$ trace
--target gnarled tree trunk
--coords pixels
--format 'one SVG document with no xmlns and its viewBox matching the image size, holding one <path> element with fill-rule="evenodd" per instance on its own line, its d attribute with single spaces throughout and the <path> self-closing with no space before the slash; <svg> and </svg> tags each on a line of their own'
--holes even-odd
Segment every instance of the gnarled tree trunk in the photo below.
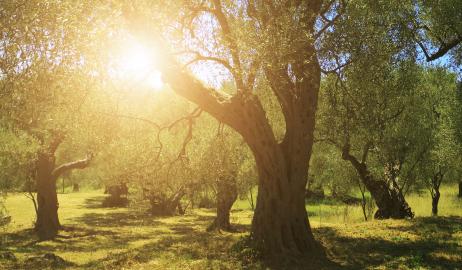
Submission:
<svg viewBox="0 0 462 270">
<path fill-rule="evenodd" d="M 303 38 L 294 46 L 291 55 L 266 55 L 264 51 L 252 64 L 247 73 L 243 72 L 239 57 L 239 48 L 233 41 L 220 1 L 214 1 L 213 12 L 221 26 L 231 51 L 233 63 L 230 67 L 236 71 L 234 77 L 237 88 L 236 94 L 228 96 L 219 91 L 206 87 L 181 67 L 172 56 L 165 55 L 164 65 L 160 67 L 163 81 L 169 84 L 175 92 L 194 103 L 221 122 L 231 127 L 241 135 L 254 155 L 259 176 L 257 201 L 251 228 L 251 236 L 253 243 L 262 255 L 270 259 L 279 260 L 286 258 L 304 259 L 308 257 L 318 257 L 325 253 L 313 237 L 305 207 L 305 188 L 307 180 L 309 160 L 311 156 L 317 103 L 321 74 L 313 39 Z M 281 143 L 277 140 L 260 100 L 253 92 L 254 81 L 260 66 L 269 84 L 281 107 L 287 130 Z M 294 23 L 294 31 L 301 33 L 313 33 L 316 17 L 321 8 L 322 1 L 314 1 L 307 3 L 300 1 L 292 4 L 301 10 Z M 268 22 L 266 32 L 277 31 L 280 27 L 275 19 Z M 268 39 L 277 46 L 285 46 L 278 37 L 269 34 Z M 245 82 L 241 76 L 247 74 Z M 275 9 L 274 16 L 278 14 Z"/>
<path fill-rule="evenodd" d="M 164 194 L 149 190 L 147 190 L 147 194 L 145 196 L 150 202 L 151 207 L 150 212 L 152 215 L 159 216 L 170 216 L 175 215 L 177 208 L 179 214 L 184 214 L 184 210 L 181 205 L 181 200 L 186 193 L 184 187 L 181 187 L 177 192 L 168 197 Z"/>
<path fill-rule="evenodd" d="M 230 211 L 232 207 L 238 196 L 238 194 L 235 177 L 228 177 L 220 176 L 217 182 L 217 186 L 216 207 L 217 215 L 213 222 L 207 229 L 208 231 L 215 230 L 234 231 L 230 223 Z"/>
<path fill-rule="evenodd" d="M 80 187 L 78 183 L 73 183 L 73 190 L 71 191 L 75 192 L 79 192 L 80 191 Z"/>
<path fill-rule="evenodd" d="M 48 148 L 39 153 L 37 161 L 35 178 L 37 191 L 37 219 L 35 225 L 35 229 L 39 238 L 41 241 L 53 239 L 57 234 L 60 228 L 60 224 L 58 216 L 58 210 L 59 206 L 56 189 L 56 181 L 60 175 L 73 169 L 81 169 L 87 167 L 93 155 L 86 156 L 88 158 L 68 163 L 55 167 L 55 154 L 56 150 L 61 143 L 64 137 L 61 135 L 56 135 Z"/>
<path fill-rule="evenodd" d="M 35 228 L 40 240 L 47 240 L 52 239 L 56 236 L 60 226 L 58 215 L 58 200 L 56 190 L 56 180 L 51 176 L 55 165 L 55 160 L 54 156 L 47 153 L 40 153 L 38 157 L 37 166 L 36 182 L 37 192 L 37 219 L 35 224 Z"/>
<path fill-rule="evenodd" d="M 440 187 L 445 175 L 446 171 L 440 166 L 439 165 L 438 169 L 431 179 L 430 194 L 431 192 L 432 202 L 432 215 L 437 217 L 438 213 L 438 205 L 440 197 Z"/>
<path fill-rule="evenodd" d="M 375 179 L 367 167 L 364 161 L 358 161 L 349 151 L 349 145 L 346 145 L 343 150 L 342 157 L 345 160 L 349 161 L 354 167 L 363 183 L 374 199 L 378 208 L 374 216 L 375 219 L 384 219 L 393 218 L 397 219 L 408 218 L 413 218 L 414 214 L 405 200 L 403 195 L 396 187 L 390 186 L 384 181 Z"/>
<path fill-rule="evenodd" d="M 437 216 L 438 214 L 438 205 L 440 197 L 440 193 L 439 190 L 435 190 L 434 194 L 432 194 L 432 214 L 433 216 Z"/>
<path fill-rule="evenodd" d="M 177 93 L 196 103 L 220 121 L 230 126 L 241 134 L 254 154 L 259 175 L 259 181 L 257 201 L 251 229 L 251 236 L 257 247 L 268 258 L 283 254 L 303 257 L 323 254 L 321 247 L 315 240 L 311 230 L 305 206 L 305 189 L 313 141 L 314 121 L 320 77 L 320 71 L 314 58 L 310 64 L 312 68 L 310 73 L 313 77 L 299 82 L 299 99 L 291 100 L 286 96 L 284 107 L 286 122 L 286 134 L 281 144 L 277 141 L 260 102 L 256 96 L 250 93 L 239 93 L 231 98 L 226 98 L 216 91 L 206 88 L 202 84 L 185 72 L 179 72 L 180 68 L 174 65 L 163 71 L 163 80 L 171 85 Z M 273 82 L 280 81 L 276 75 Z M 284 84 L 275 87 L 284 87 Z M 288 90 L 283 94 L 289 94 Z"/>
</svg>

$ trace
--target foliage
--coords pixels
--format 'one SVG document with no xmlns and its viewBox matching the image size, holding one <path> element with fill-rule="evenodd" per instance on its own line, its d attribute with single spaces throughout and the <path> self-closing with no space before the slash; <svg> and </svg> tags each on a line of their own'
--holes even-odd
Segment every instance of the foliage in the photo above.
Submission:
<svg viewBox="0 0 462 270">
<path fill-rule="evenodd" d="M 320 142 L 314 145 L 314 147 L 312 159 L 310 161 L 310 180 L 308 184 L 308 189 L 319 187 L 323 187 L 330 191 L 330 195 L 343 197 L 342 196 L 350 194 L 357 186 L 357 181 L 358 181 L 356 173 L 338 154 L 338 150 L 331 145 Z"/>
<path fill-rule="evenodd" d="M 0 190 L 7 191 L 22 190 L 26 182 L 30 180 L 34 166 L 33 162 L 35 159 L 36 150 L 38 146 L 35 140 L 24 133 L 15 134 L 12 132 L 5 129 L 0 129 L 0 165 L 2 169 L 0 172 Z"/>
<path fill-rule="evenodd" d="M 72 183 L 80 183 L 93 189 L 126 182 L 134 202 L 127 212 L 143 210 L 150 199 L 152 209 L 158 198 L 165 201 L 179 197 L 179 213 L 189 206 L 198 206 L 201 198 L 215 199 L 217 179 L 225 177 L 237 183 L 241 199 L 250 199 L 252 210 L 255 185 L 260 189 L 259 203 L 268 201 L 260 220 L 266 226 L 253 226 L 252 230 L 268 228 L 274 224 L 265 218 L 285 212 L 276 206 L 297 202 L 301 214 L 305 214 L 299 196 L 309 179 L 308 187 L 326 187 L 332 195 L 362 195 L 364 213 L 356 206 L 346 206 L 330 199 L 308 206 L 308 213 L 321 224 L 335 217 L 347 223 L 367 215 L 366 206 L 372 211 L 371 200 L 352 168 L 341 157 L 340 150 L 350 146 L 352 154 L 362 160 L 375 177 L 399 188 L 412 201 L 424 186 L 438 191 L 443 177 L 434 184 L 435 174 L 444 175 L 444 182 L 453 182 L 461 177 L 462 113 L 462 83 L 456 88 L 456 74 L 450 73 L 462 64 L 462 2 L 456 0 L 378 1 L 367 0 L 351 1 L 151 1 L 62 1 L 17 0 L 1 3 L 0 15 L 0 193 L 20 190 L 31 181 L 37 156 L 48 148 L 56 134 L 65 134 L 65 140 L 54 154 L 59 165 L 91 152 L 96 154 L 92 168 L 63 176 Z M 163 71 L 163 78 L 172 86 L 155 91 L 144 84 L 147 79 L 139 74 L 126 80 L 117 77 L 117 51 L 131 38 L 153 50 L 157 62 L 155 68 Z M 105 255 L 110 263 L 128 264 L 143 255 L 137 249 L 134 254 Z M 432 263 L 418 253 L 404 261 L 410 268 Z M 190 207 L 190 213 L 199 213 L 199 219 L 210 214 Z M 210 262 L 218 268 L 235 266 L 233 257 L 228 265 Z M 235 214 L 247 223 L 251 213 Z M 172 90 L 197 103 L 178 99 Z M 278 234 L 265 232 L 259 235 L 271 237 Z M 197 233 L 196 237 L 205 241 L 206 235 Z M 271 180 L 273 170 L 281 175 Z M 230 125 L 235 131 L 223 127 L 223 123 Z M 184 239 L 190 244 L 199 239 Z M 312 136 L 316 116 L 316 134 Z M 79 217 L 90 224 L 89 217 Z M 210 267 L 201 262 L 196 267 Z M 449 213 L 444 205 L 441 213 Z M 215 243 L 224 245 L 220 237 Z M 256 159 L 260 162 L 257 175 Z M 96 262 L 98 268 L 106 262 Z M 169 246 L 173 241 L 163 239 Z"/>
</svg>

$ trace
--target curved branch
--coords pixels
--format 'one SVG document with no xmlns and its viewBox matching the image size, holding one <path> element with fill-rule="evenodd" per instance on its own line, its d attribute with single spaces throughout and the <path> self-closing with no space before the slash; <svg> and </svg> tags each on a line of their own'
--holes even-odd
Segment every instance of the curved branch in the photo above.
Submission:
<svg viewBox="0 0 462 270">
<path fill-rule="evenodd" d="M 203 110 L 211 114 L 220 121 L 232 126 L 237 126 L 232 119 L 236 116 L 230 113 L 229 113 L 233 104 L 231 96 L 227 95 L 212 88 L 206 87 L 202 83 L 180 67 L 176 61 L 171 56 L 165 59 L 165 65 L 161 66 L 162 78 L 165 83 L 169 84 L 174 91 L 181 96 L 198 105 Z M 232 113 L 240 113 L 236 111 Z"/>
<path fill-rule="evenodd" d="M 185 67 L 199 61 L 212 61 L 222 65 L 223 66 L 227 69 L 233 74 L 235 73 L 232 66 L 225 60 L 218 58 L 219 57 L 207 56 L 201 55 L 201 54 L 197 52 L 192 52 L 197 55 L 196 56 L 196 57 L 188 62 L 184 65 Z"/>
<path fill-rule="evenodd" d="M 345 143 L 342 149 L 342 159 L 348 161 L 350 161 L 353 166 L 359 171 L 362 171 L 358 168 L 360 168 L 364 167 L 364 163 L 362 163 L 354 156 L 350 153 L 350 149 L 351 147 L 349 143 Z"/>
<path fill-rule="evenodd" d="M 228 61 L 225 60 L 217 57 L 211 56 L 205 56 L 196 51 L 188 51 L 187 53 L 195 54 L 195 58 L 189 61 L 185 64 L 184 63 L 184 67 L 186 67 L 196 62 L 203 61 L 210 61 L 215 62 L 221 65 L 227 69 L 232 75 L 236 82 L 238 84 L 241 77 L 235 70 Z M 243 86 L 244 85 L 239 86 L 242 88 Z"/>
<path fill-rule="evenodd" d="M 65 172 L 75 169 L 82 169 L 86 168 L 89 164 L 93 157 L 93 154 L 89 154 L 85 159 L 83 159 L 63 164 L 53 170 L 52 175 L 53 178 L 56 179 Z"/>
<path fill-rule="evenodd" d="M 454 39 L 448 43 L 442 43 L 436 52 L 430 54 L 421 41 L 417 41 L 417 43 L 423 52 L 426 58 L 426 61 L 429 62 L 433 61 L 442 57 L 450 50 L 462 43 L 462 36 L 458 36 L 458 37 Z"/>
<path fill-rule="evenodd" d="M 234 69 L 231 71 L 235 79 L 238 90 L 244 90 L 244 84 L 243 75 L 239 53 L 238 45 L 232 35 L 230 25 L 229 27 L 228 19 L 222 9 L 222 5 L 221 0 L 214 0 L 213 2 L 214 8 L 206 7 L 202 5 L 195 7 L 191 8 L 192 13 L 191 18 L 195 17 L 201 12 L 207 12 L 213 15 L 217 20 L 222 32 L 224 39 L 231 54 L 231 58 L 233 63 Z"/>
<path fill-rule="evenodd" d="M 247 77 L 246 86 L 248 90 L 248 91 L 252 91 L 254 87 L 257 74 L 259 70 L 261 65 L 261 61 L 257 58 L 255 58 L 251 63 L 249 73 Z"/>
<path fill-rule="evenodd" d="M 243 86 L 242 71 L 240 59 L 238 46 L 233 37 L 226 16 L 223 12 L 221 2 L 221 0 L 214 0 L 215 11 L 214 13 L 221 27 L 224 36 L 228 44 L 231 54 L 233 62 L 237 70 L 236 82 L 238 86 Z M 245 89 L 240 89 L 243 90 Z"/>
</svg>

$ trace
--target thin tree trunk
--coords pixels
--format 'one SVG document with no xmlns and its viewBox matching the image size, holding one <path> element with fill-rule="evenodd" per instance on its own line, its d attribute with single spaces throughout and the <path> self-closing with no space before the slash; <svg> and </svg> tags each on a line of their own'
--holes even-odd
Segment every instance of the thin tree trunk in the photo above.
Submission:
<svg viewBox="0 0 462 270">
<path fill-rule="evenodd" d="M 440 197 L 440 193 L 439 190 L 435 190 L 434 194 L 432 194 L 432 214 L 433 216 L 437 216 L 438 214 L 438 205 Z"/>
<path fill-rule="evenodd" d="M 458 197 L 461 197 L 462 199 L 462 181 L 459 181 L 458 187 L 459 189 Z"/>
<path fill-rule="evenodd" d="M 40 240 L 47 240 L 52 239 L 56 236 L 60 226 L 58 215 L 58 200 L 56 190 L 56 181 L 52 176 L 52 172 L 55 164 L 54 157 L 45 153 L 40 153 L 38 158 L 37 167 L 36 183 L 37 189 L 37 218 L 35 228 Z"/>
<path fill-rule="evenodd" d="M 57 145 L 54 147 L 50 147 L 49 151 L 39 153 L 37 163 L 37 169 L 35 177 L 37 190 L 37 218 L 35 226 L 35 229 L 41 241 L 53 239 L 57 234 L 61 226 L 58 217 L 58 207 L 59 207 L 56 189 L 57 179 L 63 173 L 75 169 L 81 169 L 87 167 L 92 157 L 91 155 L 84 159 L 64 164 L 56 168 L 55 167 L 55 161 L 54 152 L 56 151 Z"/>
<path fill-rule="evenodd" d="M 366 222 L 368 219 L 366 211 L 366 200 L 365 196 L 364 191 L 361 190 L 362 200 L 361 199 L 361 204 L 363 215 Z"/>
<path fill-rule="evenodd" d="M 217 182 L 217 215 L 215 219 L 211 225 L 207 229 L 208 231 L 215 230 L 233 231 L 230 221 L 230 211 L 233 205 L 237 198 L 238 194 L 235 177 L 220 177 Z"/>
<path fill-rule="evenodd" d="M 249 199 L 252 212 L 253 211 L 255 210 L 254 200 L 253 195 L 253 187 L 251 186 L 249 190 Z"/>
</svg>

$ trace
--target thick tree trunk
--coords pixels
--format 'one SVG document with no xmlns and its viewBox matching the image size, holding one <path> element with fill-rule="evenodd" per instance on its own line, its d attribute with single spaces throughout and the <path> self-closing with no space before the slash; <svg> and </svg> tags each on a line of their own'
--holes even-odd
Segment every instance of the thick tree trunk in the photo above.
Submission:
<svg viewBox="0 0 462 270">
<path fill-rule="evenodd" d="M 38 157 L 37 166 L 36 182 L 37 190 L 37 218 L 35 228 L 40 240 L 47 240 L 52 239 L 56 236 L 60 226 L 58 215 L 58 200 L 56 190 L 56 179 L 52 175 L 55 163 L 54 156 L 44 153 L 40 153 Z"/>
<path fill-rule="evenodd" d="M 413 218 L 414 214 L 400 191 L 396 187 L 391 187 L 384 181 L 376 180 L 367 168 L 366 164 L 357 160 L 356 158 L 349 153 L 349 146 L 343 150 L 342 155 L 343 159 L 350 161 L 350 162 L 356 170 L 359 175 L 361 180 L 374 199 L 378 208 L 374 216 L 375 219 L 384 219 L 393 218 L 397 219 L 408 218 Z"/>
<path fill-rule="evenodd" d="M 259 130 L 259 128 L 268 129 L 272 127 L 264 127 L 257 121 L 250 121 L 258 124 L 254 126 L 257 136 L 253 139 L 249 139 L 248 143 L 255 157 L 259 178 L 257 201 L 252 224 L 251 236 L 258 248 L 267 258 L 277 260 L 284 260 L 284 256 L 290 259 L 323 258 L 324 250 L 316 241 L 312 233 L 305 206 L 305 190 L 308 177 L 308 166 L 312 148 L 314 125 L 314 114 L 318 88 L 314 83 L 308 96 L 301 96 L 303 103 L 293 103 L 292 114 L 286 119 L 286 133 L 282 144 L 276 141 L 271 131 Z"/>
<path fill-rule="evenodd" d="M 217 215 L 215 219 L 211 225 L 207 229 L 208 231 L 215 230 L 234 231 L 230 223 L 230 211 L 233 205 L 237 198 L 238 194 L 235 178 L 225 177 L 220 177 L 217 182 L 217 197 L 216 199 Z"/>
<path fill-rule="evenodd" d="M 238 89 L 238 93 L 231 97 L 227 97 L 220 92 L 207 88 L 175 64 L 175 60 L 167 60 L 168 64 L 163 69 L 163 79 L 180 95 L 195 103 L 218 120 L 230 126 L 240 134 L 249 146 L 255 158 L 259 176 L 258 196 L 251 229 L 251 237 L 256 247 L 264 257 L 276 260 L 287 258 L 293 259 L 318 258 L 325 252 L 315 240 L 311 230 L 305 206 L 305 190 L 307 179 L 309 161 L 311 155 L 318 93 L 320 85 L 320 69 L 316 57 L 314 45 L 309 43 L 300 48 L 300 56 L 290 65 L 296 78 L 295 83 L 287 72 L 287 66 L 275 59 L 275 65 L 265 65 L 265 73 L 280 104 L 285 118 L 286 130 L 285 136 L 281 144 L 277 141 L 262 105 L 257 96 L 252 93 L 250 89 Z M 314 25 L 314 17 L 307 12 L 305 26 L 309 28 Z M 320 2 L 314 2 L 309 7 L 319 11 Z"/>
<path fill-rule="evenodd" d="M 302 257 L 305 256 L 315 255 L 319 249 L 312 233 L 305 207 L 304 193 L 304 187 L 292 188 L 287 184 L 291 181 L 287 176 L 283 163 L 276 163 L 271 167 L 258 165 L 258 169 L 260 174 L 260 181 L 255 212 L 252 224 L 252 237 L 261 251 L 267 255 L 283 254 L 287 253 L 292 254 L 297 254 Z"/>
<path fill-rule="evenodd" d="M 438 205 L 440 197 L 440 193 L 439 190 L 435 190 L 434 194 L 432 194 L 432 214 L 433 216 L 437 216 L 438 214 Z"/>
</svg>

